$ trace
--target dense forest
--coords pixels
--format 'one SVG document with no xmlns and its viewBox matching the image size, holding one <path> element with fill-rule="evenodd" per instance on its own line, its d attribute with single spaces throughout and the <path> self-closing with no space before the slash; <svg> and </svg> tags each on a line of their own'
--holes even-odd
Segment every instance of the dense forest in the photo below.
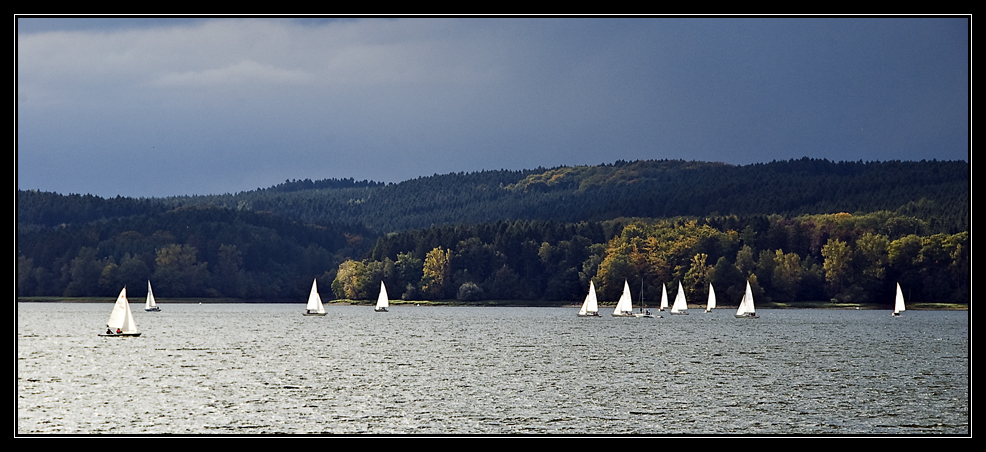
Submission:
<svg viewBox="0 0 986 452">
<path fill-rule="evenodd" d="M 834 300 L 841 302 L 890 304 L 898 280 L 914 301 L 966 303 L 969 298 L 970 233 L 931 233 L 926 221 L 887 211 L 856 215 L 845 213 L 791 217 L 776 216 L 680 218 L 666 220 L 628 219 L 603 222 L 560 223 L 549 221 L 505 221 L 468 226 L 444 226 L 382 236 L 364 260 L 348 260 L 339 267 L 331 289 L 339 297 L 353 299 L 373 298 L 379 281 L 386 281 L 392 296 L 407 299 L 519 299 L 576 302 L 583 298 L 590 279 L 594 280 L 602 301 L 616 301 L 626 280 L 634 286 L 634 301 L 639 303 L 638 287 L 644 286 L 644 298 L 656 306 L 664 284 L 673 298 L 681 281 L 688 299 L 697 302 L 707 297 L 709 284 L 715 285 L 721 305 L 737 305 L 749 280 L 758 299 L 766 301 Z"/>
<path fill-rule="evenodd" d="M 309 223 L 332 222 L 359 224 L 382 233 L 444 225 L 474 224 L 507 220 L 551 220 L 559 222 L 603 221 L 621 217 L 662 218 L 731 215 L 777 215 L 790 216 L 844 212 L 894 211 L 912 202 L 912 215 L 935 220 L 949 233 L 964 230 L 968 221 L 969 164 L 963 161 L 879 162 L 836 162 L 805 158 L 794 160 L 742 166 L 675 160 L 617 162 L 612 164 L 517 171 L 500 170 L 427 176 L 395 184 L 378 184 L 351 181 L 332 181 L 334 188 L 316 188 L 331 184 L 327 181 L 287 181 L 280 186 L 235 194 L 170 198 L 164 201 L 173 206 L 199 205 L 263 211 Z M 918 204 L 921 198 L 932 202 Z"/>
<path fill-rule="evenodd" d="M 141 199 L 17 191 L 17 289 L 20 296 L 113 296 L 124 284 L 138 297 L 150 279 L 160 297 L 224 297 L 273 300 L 301 300 L 316 277 L 324 297 L 363 299 L 374 297 L 380 280 L 386 281 L 393 299 L 510 299 L 575 302 L 583 298 L 590 279 L 596 282 L 603 300 L 615 300 L 626 279 L 635 287 L 644 286 L 644 299 L 655 304 L 665 283 L 672 297 L 680 280 L 690 301 L 703 299 L 711 282 L 725 305 L 731 304 L 748 279 L 764 301 L 831 300 L 889 304 L 897 281 L 914 301 L 969 303 L 969 164 L 965 162 L 837 162 L 803 159 L 744 166 L 667 160 L 626 162 L 594 166 L 436 175 L 393 184 L 344 179 L 290 181 L 265 189 L 226 195 Z"/>
<path fill-rule="evenodd" d="M 52 226 L 18 222 L 18 294 L 44 296 L 109 296 L 125 285 L 135 294 L 144 292 L 147 280 L 151 280 L 162 297 L 194 296 L 276 299 L 294 297 L 310 289 L 312 277 L 338 265 L 344 259 L 363 254 L 376 234 L 356 225 L 304 224 L 265 213 L 206 207 L 184 207 L 166 211 L 112 217 L 81 223 L 64 223 Z M 60 206 L 59 197 L 41 193 L 19 192 L 19 203 L 44 212 L 38 204 L 53 200 L 52 206 Z"/>
</svg>

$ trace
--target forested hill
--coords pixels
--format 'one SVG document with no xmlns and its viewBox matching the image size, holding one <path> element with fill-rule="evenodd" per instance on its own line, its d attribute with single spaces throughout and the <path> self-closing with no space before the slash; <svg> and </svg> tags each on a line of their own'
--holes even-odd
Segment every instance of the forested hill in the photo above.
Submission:
<svg viewBox="0 0 986 452">
<path fill-rule="evenodd" d="M 612 164 L 515 171 L 502 170 L 434 175 L 389 185 L 356 180 L 288 181 L 278 186 L 235 194 L 170 198 L 163 201 L 172 205 L 207 205 L 267 212 L 309 223 L 339 222 L 362 225 L 383 233 L 435 226 L 468 223 L 475 224 L 503 220 L 601 221 L 621 217 L 668 218 L 682 216 L 753 215 L 779 214 L 787 216 L 841 212 L 898 211 L 937 222 L 937 227 L 946 232 L 965 230 L 968 219 L 969 163 L 962 161 L 939 161 L 837 162 L 805 158 L 742 166 L 678 160 L 618 162 Z"/>
<path fill-rule="evenodd" d="M 679 161 L 620 161 L 610 165 L 436 175 L 392 184 L 345 179 L 290 181 L 265 189 L 228 195 L 141 199 L 17 191 L 17 290 L 19 296 L 114 296 L 124 286 L 132 297 L 142 297 L 149 279 L 160 296 L 303 300 L 315 277 L 324 296 L 361 299 L 373 296 L 380 281 L 386 281 L 394 296 L 473 299 L 481 295 L 506 298 L 578 301 L 591 279 L 606 297 L 620 290 L 625 280 L 644 280 L 649 290 L 683 279 L 691 297 L 700 297 L 710 283 L 734 300 L 748 280 L 765 299 L 868 301 L 890 300 L 897 281 L 922 300 L 968 303 L 969 257 L 969 164 L 965 162 L 839 162 L 805 159 L 745 166 Z"/>
</svg>

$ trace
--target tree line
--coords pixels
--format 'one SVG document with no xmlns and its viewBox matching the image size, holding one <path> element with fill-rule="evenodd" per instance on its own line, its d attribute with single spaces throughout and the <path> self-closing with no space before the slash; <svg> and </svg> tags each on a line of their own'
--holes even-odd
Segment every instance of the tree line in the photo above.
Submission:
<svg viewBox="0 0 986 452">
<path fill-rule="evenodd" d="M 17 291 L 19 296 L 113 296 L 125 285 L 134 294 L 143 294 L 147 280 L 151 280 L 159 295 L 165 297 L 226 297 L 276 300 L 297 298 L 311 287 L 311 278 L 349 258 L 364 255 L 376 234 L 359 225 L 325 224 L 304 224 L 267 213 L 205 207 L 189 207 L 160 212 L 103 219 L 84 223 L 49 226 L 19 222 L 17 234 Z M 30 193 L 20 192 L 21 201 L 31 197 Z"/>
<path fill-rule="evenodd" d="M 623 219 L 604 222 L 560 223 L 549 221 L 520 221 L 439 227 L 389 234 L 379 238 L 366 259 L 351 259 L 340 264 L 331 287 L 336 297 L 348 299 L 374 299 L 380 281 L 386 282 L 390 296 L 406 299 L 517 299 L 576 302 L 584 298 L 590 280 L 594 281 L 602 300 L 617 300 L 626 280 L 635 288 L 634 299 L 656 306 L 664 285 L 673 298 L 680 281 L 689 301 L 704 300 L 712 283 L 723 305 L 738 304 L 748 280 L 758 298 L 767 301 L 823 301 L 890 304 L 898 281 L 916 301 L 967 303 L 969 298 L 970 233 L 933 233 L 927 221 L 887 211 L 853 215 L 845 213 L 791 217 L 778 216 L 685 218 L 663 220 Z"/>
</svg>

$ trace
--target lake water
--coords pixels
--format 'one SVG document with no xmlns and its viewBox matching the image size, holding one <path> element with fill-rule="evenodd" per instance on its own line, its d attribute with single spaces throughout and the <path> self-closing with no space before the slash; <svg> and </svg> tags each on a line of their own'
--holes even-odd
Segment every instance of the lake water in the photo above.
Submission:
<svg viewBox="0 0 986 452">
<path fill-rule="evenodd" d="M 161 304 L 162 312 L 145 313 L 142 303 L 132 303 L 140 338 L 99 338 L 113 304 L 21 303 L 17 305 L 17 434 L 380 434 L 733 435 L 825 434 L 838 435 L 970 435 L 969 312 L 911 311 L 893 319 L 888 311 L 850 310 L 759 310 L 760 319 L 735 319 L 732 308 L 651 319 L 601 317 L 577 318 L 577 308 L 490 308 L 394 306 L 389 313 L 375 313 L 372 307 L 328 306 L 326 317 L 302 317 L 303 304 Z"/>
</svg>

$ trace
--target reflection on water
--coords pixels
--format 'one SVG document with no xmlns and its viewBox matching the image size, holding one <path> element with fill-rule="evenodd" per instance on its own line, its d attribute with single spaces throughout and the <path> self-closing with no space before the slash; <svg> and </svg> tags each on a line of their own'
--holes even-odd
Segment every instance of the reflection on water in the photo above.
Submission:
<svg viewBox="0 0 986 452">
<path fill-rule="evenodd" d="M 19 303 L 18 308 L 18 433 L 200 434 L 321 433 L 348 434 L 838 434 L 970 434 L 968 312 L 908 311 L 902 318 L 891 318 L 889 311 L 761 310 L 761 319 L 735 319 L 730 309 L 653 319 L 576 317 L 577 308 L 468 308 L 395 306 L 387 313 L 375 313 L 372 307 L 328 306 L 326 317 L 302 317 L 303 304 L 162 304 L 163 312 L 134 311 L 141 338 L 97 338 L 112 306 L 108 304 Z"/>
</svg>

